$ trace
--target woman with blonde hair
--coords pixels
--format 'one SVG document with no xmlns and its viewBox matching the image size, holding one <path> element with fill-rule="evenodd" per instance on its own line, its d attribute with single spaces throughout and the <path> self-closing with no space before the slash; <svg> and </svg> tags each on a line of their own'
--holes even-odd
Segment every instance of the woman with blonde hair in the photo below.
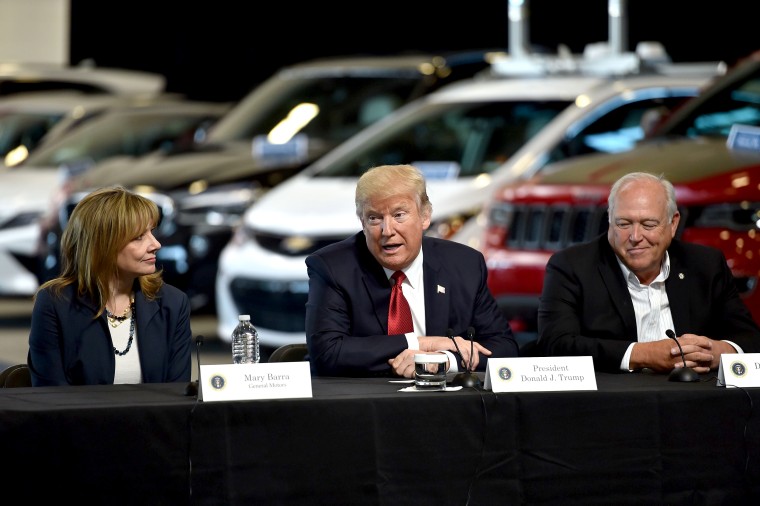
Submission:
<svg viewBox="0 0 760 506">
<path fill-rule="evenodd" d="M 188 382 L 191 377 L 191 337 L 189 300 L 184 292 L 163 282 L 161 272 L 156 265 L 156 254 L 161 246 L 152 233 L 160 221 L 160 212 L 153 201 L 119 186 L 94 190 L 75 207 L 61 240 L 61 275 L 40 286 L 35 296 L 29 341 L 28 363 L 34 386 L 139 383 Z"/>
</svg>

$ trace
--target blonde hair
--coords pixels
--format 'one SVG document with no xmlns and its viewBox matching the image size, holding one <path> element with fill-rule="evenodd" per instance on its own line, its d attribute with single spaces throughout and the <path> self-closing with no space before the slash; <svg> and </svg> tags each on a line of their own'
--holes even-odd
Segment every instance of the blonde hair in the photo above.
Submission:
<svg viewBox="0 0 760 506">
<path fill-rule="evenodd" d="M 76 285 L 78 296 L 88 296 L 100 306 L 96 318 L 104 312 L 109 292 L 109 282 L 118 276 L 117 261 L 118 254 L 131 240 L 158 224 L 160 216 L 157 205 L 151 200 L 117 185 L 98 189 L 85 196 L 75 207 L 61 238 L 61 272 L 59 276 L 43 284 L 40 289 L 50 288 L 57 296 L 68 285 Z M 138 278 L 142 292 L 149 299 L 154 299 L 163 282 L 161 270 Z"/>
<path fill-rule="evenodd" d="M 420 215 L 429 218 L 432 214 L 432 204 L 429 199 L 426 190 L 426 184 L 424 176 L 418 168 L 412 165 L 381 165 L 369 169 L 358 180 L 355 193 L 356 216 L 363 222 L 363 215 L 364 209 L 370 199 L 377 198 L 385 198 L 395 195 L 408 193 L 414 195 Z"/>
</svg>

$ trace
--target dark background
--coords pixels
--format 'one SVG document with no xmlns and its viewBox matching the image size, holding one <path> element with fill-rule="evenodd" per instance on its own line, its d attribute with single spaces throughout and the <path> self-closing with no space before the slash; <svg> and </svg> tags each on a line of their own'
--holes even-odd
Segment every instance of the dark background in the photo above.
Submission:
<svg viewBox="0 0 760 506">
<path fill-rule="evenodd" d="M 508 0 L 473 0 L 444 2 L 421 0 L 386 0 L 382 2 L 272 2 L 257 0 L 132 0 L 121 4 L 99 0 L 71 0 L 70 62 L 74 64 L 90 57 L 100 66 L 152 71 L 167 76 L 169 91 L 183 93 L 191 98 L 234 102 L 282 66 L 317 57 L 362 54 L 393 54 L 417 50 L 436 51 L 482 48 L 508 48 Z M 638 41 L 661 41 L 674 61 L 721 61 L 732 63 L 760 47 L 757 24 L 760 7 L 756 0 L 724 0 L 720 2 L 696 2 L 692 0 L 627 0 L 628 49 L 633 50 Z M 608 40 L 607 0 L 532 0 L 529 4 L 529 39 L 533 45 L 556 51 L 558 44 L 566 44 L 575 53 L 581 53 L 585 44 Z"/>
</svg>

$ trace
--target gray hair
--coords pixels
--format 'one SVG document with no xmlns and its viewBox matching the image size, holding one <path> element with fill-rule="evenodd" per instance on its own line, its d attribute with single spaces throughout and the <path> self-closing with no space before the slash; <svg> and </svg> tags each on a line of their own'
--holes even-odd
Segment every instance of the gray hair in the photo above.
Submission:
<svg viewBox="0 0 760 506">
<path fill-rule="evenodd" d="M 677 210 L 677 205 L 675 195 L 675 191 L 672 183 L 664 178 L 664 174 L 656 175 L 644 172 L 633 172 L 620 177 L 612 186 L 608 198 L 608 220 L 611 224 L 613 218 L 617 197 L 620 191 L 629 184 L 638 181 L 647 180 L 659 183 L 665 191 L 667 202 L 666 209 L 668 222 L 671 222 Z"/>
</svg>

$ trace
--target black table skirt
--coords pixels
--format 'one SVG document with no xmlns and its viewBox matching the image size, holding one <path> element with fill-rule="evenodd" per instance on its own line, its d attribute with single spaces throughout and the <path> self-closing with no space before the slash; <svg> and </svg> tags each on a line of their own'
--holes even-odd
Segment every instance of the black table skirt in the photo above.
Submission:
<svg viewBox="0 0 760 506">
<path fill-rule="evenodd" d="M 457 392 L 399 393 L 400 385 L 380 379 L 313 378 L 313 398 L 204 403 L 183 395 L 184 384 L 24 388 L 0 390 L 0 441 L 2 445 L 1 477 L 8 497 L 14 494 L 28 501 L 57 497 L 94 504 L 178 505 L 267 504 L 393 505 L 594 504 L 750 504 L 760 498 L 760 416 L 760 389 L 718 388 L 712 375 L 690 384 L 668 382 L 666 376 L 642 374 L 597 374 L 598 391 L 501 393 L 468 389 Z"/>
</svg>

